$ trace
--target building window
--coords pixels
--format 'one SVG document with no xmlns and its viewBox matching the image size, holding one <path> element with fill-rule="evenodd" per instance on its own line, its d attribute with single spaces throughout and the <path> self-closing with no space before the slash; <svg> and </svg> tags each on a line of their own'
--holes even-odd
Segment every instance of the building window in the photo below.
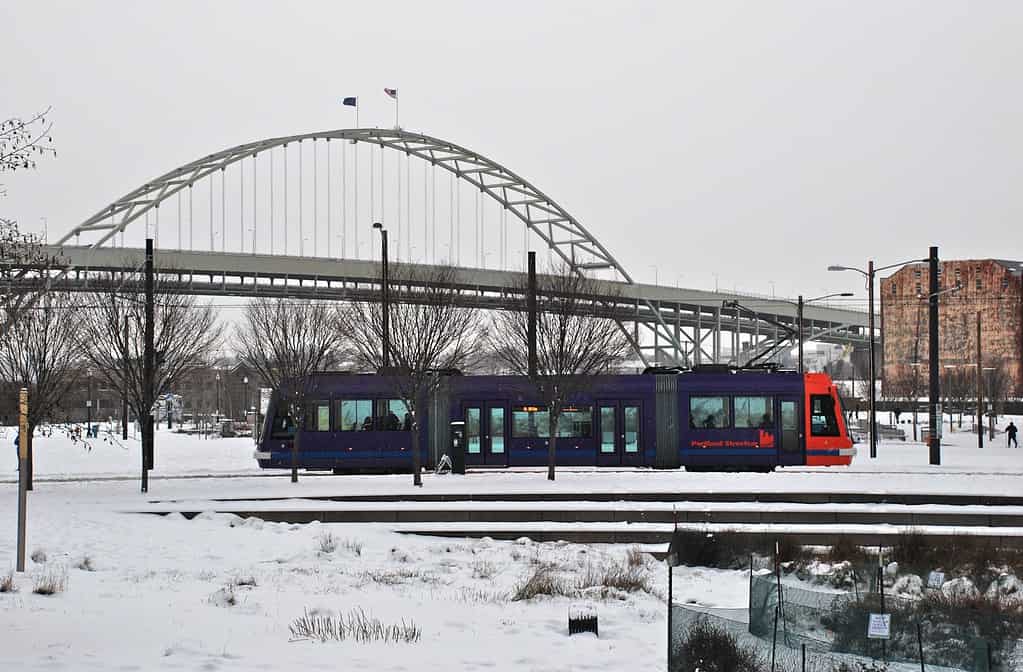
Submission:
<svg viewBox="0 0 1023 672">
<path fill-rule="evenodd" d="M 894 280 L 891 283 L 891 293 L 893 296 L 897 295 L 897 284 Z"/>
<path fill-rule="evenodd" d="M 922 294 L 922 288 L 921 283 L 917 282 L 915 287 L 915 291 L 918 296 Z"/>
<path fill-rule="evenodd" d="M 1009 281 L 1007 277 L 1002 279 L 1002 291 L 1006 291 L 1007 290 L 1009 285 Z"/>
<path fill-rule="evenodd" d="M 917 269 L 914 269 L 914 276 L 917 280 L 921 278 L 921 271 L 918 267 Z"/>
<path fill-rule="evenodd" d="M 982 290 L 982 281 L 980 277 L 977 277 L 975 281 L 975 288 L 978 292 Z"/>
</svg>

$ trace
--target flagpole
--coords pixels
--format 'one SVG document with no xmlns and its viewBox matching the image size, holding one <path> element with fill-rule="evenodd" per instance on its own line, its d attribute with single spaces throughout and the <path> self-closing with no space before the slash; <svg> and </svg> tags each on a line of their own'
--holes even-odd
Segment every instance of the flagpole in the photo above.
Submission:
<svg viewBox="0 0 1023 672">
<path fill-rule="evenodd" d="M 357 141 L 353 138 L 351 143 L 355 146 L 354 155 L 354 228 L 354 258 L 359 259 L 359 229 L 361 225 L 359 217 L 359 180 L 358 159 L 359 153 Z M 358 99 L 356 99 L 356 127 L 359 128 L 359 122 L 358 118 L 359 108 Z"/>
</svg>

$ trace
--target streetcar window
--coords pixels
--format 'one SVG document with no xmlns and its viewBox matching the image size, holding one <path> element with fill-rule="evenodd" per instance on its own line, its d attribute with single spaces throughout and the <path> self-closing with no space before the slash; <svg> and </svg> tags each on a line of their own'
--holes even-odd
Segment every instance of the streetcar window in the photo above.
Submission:
<svg viewBox="0 0 1023 672">
<path fill-rule="evenodd" d="M 512 408 L 512 437 L 517 438 L 549 438 L 549 415 L 546 408 L 535 406 L 525 406 Z M 558 438 L 592 438 L 592 411 L 590 406 L 571 406 L 562 411 L 558 421 L 557 434 Z"/>
<path fill-rule="evenodd" d="M 690 427 L 696 429 L 717 429 L 729 427 L 728 408 L 728 398 L 721 396 L 690 396 Z"/>
<path fill-rule="evenodd" d="M 382 399 L 376 401 L 376 411 L 374 417 L 374 427 L 376 430 L 393 431 L 398 431 L 403 428 L 405 415 L 409 415 L 408 422 L 411 426 L 411 417 L 406 410 L 405 403 L 399 399 Z"/>
<path fill-rule="evenodd" d="M 635 406 L 626 406 L 623 408 L 624 430 L 624 445 L 626 453 L 635 453 L 639 451 L 640 411 L 639 407 Z"/>
<path fill-rule="evenodd" d="M 517 438 L 549 438 L 549 416 L 545 407 L 533 406 L 521 406 L 512 408 L 512 437 Z"/>
<path fill-rule="evenodd" d="M 330 431 L 330 405 L 328 401 L 324 400 L 320 400 L 309 403 L 307 407 L 305 430 L 310 431 Z"/>
<path fill-rule="evenodd" d="M 836 415 L 834 399 L 829 395 L 811 395 L 811 436 L 840 436 Z"/>
<path fill-rule="evenodd" d="M 270 431 L 271 438 L 278 439 L 290 439 L 294 437 L 296 427 L 291 417 L 285 413 L 285 415 L 275 414 L 272 423 Z"/>
<path fill-rule="evenodd" d="M 373 429 L 373 405 L 372 400 L 364 399 L 356 400 L 346 399 L 339 402 L 340 407 L 341 431 L 368 431 Z"/>
<path fill-rule="evenodd" d="M 773 397 L 767 396 L 746 397 L 742 396 L 736 396 L 733 401 L 734 407 L 734 420 L 736 428 L 773 428 L 774 424 L 773 410 L 774 404 Z"/>
</svg>

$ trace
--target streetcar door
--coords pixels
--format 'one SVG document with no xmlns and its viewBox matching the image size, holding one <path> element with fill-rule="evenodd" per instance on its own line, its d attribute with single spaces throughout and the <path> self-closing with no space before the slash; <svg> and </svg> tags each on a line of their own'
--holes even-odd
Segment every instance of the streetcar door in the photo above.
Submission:
<svg viewBox="0 0 1023 672">
<path fill-rule="evenodd" d="M 602 466 L 643 465 L 643 458 L 641 436 L 642 415 L 640 402 L 636 401 L 607 402 L 603 401 L 597 403 L 596 410 L 598 464 Z"/>
<path fill-rule="evenodd" d="M 782 465 L 788 465 L 805 464 L 804 443 L 801 430 L 802 426 L 800 404 L 798 398 L 793 397 L 787 398 L 782 396 L 779 400 L 780 410 L 780 442 L 778 452 L 778 463 Z"/>
<path fill-rule="evenodd" d="M 507 416 L 506 405 L 502 403 L 468 402 L 464 407 L 466 465 L 507 466 L 508 462 L 507 451 Z"/>
</svg>

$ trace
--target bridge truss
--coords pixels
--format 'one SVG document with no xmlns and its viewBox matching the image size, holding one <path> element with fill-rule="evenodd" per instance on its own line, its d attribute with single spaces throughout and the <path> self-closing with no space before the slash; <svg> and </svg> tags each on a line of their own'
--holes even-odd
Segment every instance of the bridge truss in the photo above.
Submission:
<svg viewBox="0 0 1023 672">
<path fill-rule="evenodd" d="M 127 246 L 155 237 L 161 267 L 176 269 L 165 281 L 197 294 L 247 296 L 302 296 L 329 299 L 376 299 L 379 273 L 368 223 L 381 220 L 396 235 L 396 258 L 411 263 L 445 263 L 458 267 L 465 304 L 486 308 L 506 308 L 522 283 L 520 271 L 527 249 L 547 249 L 548 262 L 560 262 L 576 272 L 607 282 L 606 314 L 618 322 L 644 364 L 678 365 L 740 359 L 744 346 L 749 352 L 779 336 L 764 324 L 738 316 L 731 322 L 720 303 L 732 295 L 638 285 L 603 245 L 568 212 L 538 188 L 500 164 L 476 152 L 438 138 L 402 130 L 366 128 L 335 130 L 262 140 L 233 147 L 182 165 L 136 188 L 81 222 L 56 243 L 75 271 L 55 283 L 70 289 L 87 289 L 100 280 L 90 271 L 115 271 L 136 268 L 140 251 Z M 848 344 L 864 339 L 865 314 L 817 307 L 821 315 L 808 314 L 812 337 Z M 509 246 L 508 216 L 522 226 L 521 247 Z M 794 321 L 794 312 L 782 301 L 770 309 L 780 321 Z M 437 190 L 437 174 L 448 176 L 448 203 Z M 732 335 L 727 351 L 721 344 L 724 331 Z M 413 170 L 413 158 L 421 162 L 423 171 Z"/>
</svg>

